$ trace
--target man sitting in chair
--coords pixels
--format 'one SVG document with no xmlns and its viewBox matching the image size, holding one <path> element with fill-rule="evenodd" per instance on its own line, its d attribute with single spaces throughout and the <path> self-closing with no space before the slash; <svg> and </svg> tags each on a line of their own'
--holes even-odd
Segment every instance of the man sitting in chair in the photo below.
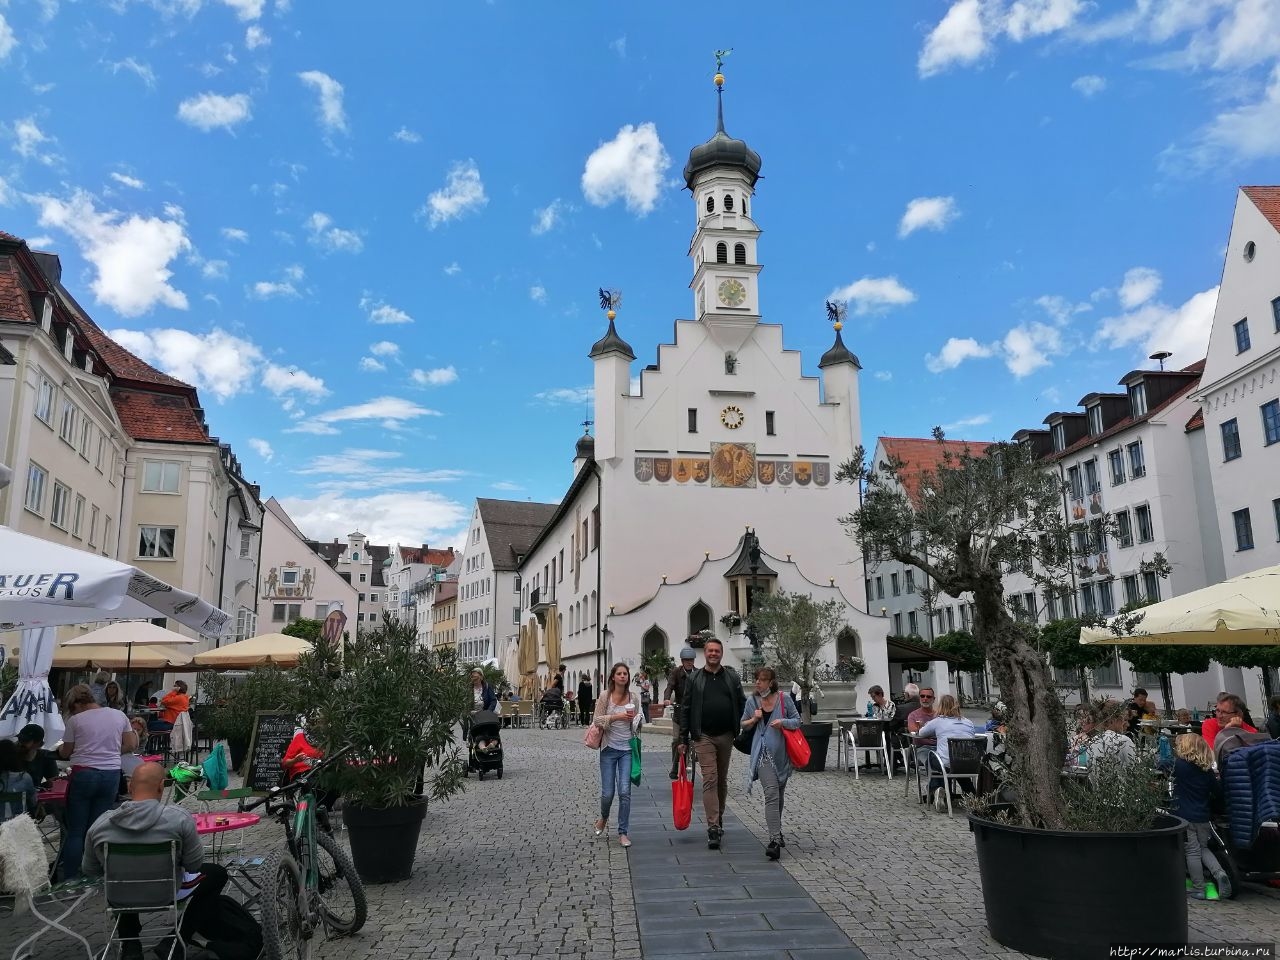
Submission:
<svg viewBox="0 0 1280 960">
<path fill-rule="evenodd" d="M 204 846 L 190 812 L 179 806 L 166 806 L 161 801 L 166 771 L 159 763 L 144 763 L 137 767 L 130 781 L 131 801 L 103 815 L 91 826 L 87 835 L 81 873 L 87 876 L 102 876 L 106 843 L 160 843 L 176 840 L 184 876 L 178 900 L 190 899 L 182 918 L 179 932 L 183 941 L 189 944 L 191 936 L 197 929 L 208 929 L 208 923 L 202 923 L 203 914 L 212 909 L 227 880 L 226 870 L 217 864 L 203 863 Z M 141 960 L 143 953 L 140 939 L 141 925 L 137 914 L 122 914 L 117 932 L 124 939 L 120 960 Z M 168 957 L 171 945 L 167 939 L 156 947 L 158 956 Z M 176 959 L 183 956 L 180 949 L 173 954 Z"/>
</svg>

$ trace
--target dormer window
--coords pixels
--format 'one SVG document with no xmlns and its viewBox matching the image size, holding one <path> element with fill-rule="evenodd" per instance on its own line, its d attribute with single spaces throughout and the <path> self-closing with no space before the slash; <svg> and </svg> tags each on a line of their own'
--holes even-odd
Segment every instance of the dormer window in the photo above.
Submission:
<svg viewBox="0 0 1280 960">
<path fill-rule="evenodd" d="M 714 198 L 712 195 L 708 195 L 706 199 L 706 213 L 714 213 L 715 206 L 714 203 Z"/>
<path fill-rule="evenodd" d="M 1061 451 L 1065 449 L 1065 426 L 1061 423 L 1057 423 L 1052 426 L 1051 431 L 1054 451 Z"/>
<path fill-rule="evenodd" d="M 716 248 L 716 263 L 728 263 L 728 250 L 726 242 L 718 242 Z"/>
<path fill-rule="evenodd" d="M 738 265 L 745 265 L 747 262 L 745 244 L 737 243 L 734 249 L 734 263 Z"/>
<path fill-rule="evenodd" d="M 1103 432 L 1103 425 L 1101 405 L 1095 405 L 1087 408 L 1089 429 L 1090 435 L 1097 436 Z"/>
<path fill-rule="evenodd" d="M 1147 401 L 1145 393 L 1145 383 L 1139 382 L 1130 386 L 1128 390 L 1130 405 L 1131 415 L 1134 419 L 1143 416 L 1147 413 Z"/>
<path fill-rule="evenodd" d="M 726 212 L 733 212 L 734 207 L 733 196 L 731 195 L 725 195 L 723 202 L 723 207 Z"/>
</svg>

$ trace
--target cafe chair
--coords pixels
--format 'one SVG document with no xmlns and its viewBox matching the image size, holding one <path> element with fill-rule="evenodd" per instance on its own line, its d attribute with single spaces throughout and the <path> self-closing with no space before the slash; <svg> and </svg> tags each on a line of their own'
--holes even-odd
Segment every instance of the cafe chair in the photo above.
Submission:
<svg viewBox="0 0 1280 960">
<path fill-rule="evenodd" d="M 178 840 L 154 843 L 106 843 L 102 844 L 103 880 L 110 930 L 108 942 L 99 955 L 99 960 L 106 960 L 114 946 L 132 942 L 143 948 L 166 943 L 170 946 L 166 955 L 170 959 L 186 956 L 186 945 L 181 939 L 179 927 L 187 901 L 179 899 L 184 873 L 180 862 Z M 141 923 L 137 937 L 121 935 L 121 920 L 129 914 L 136 915 Z"/>
<path fill-rule="evenodd" d="M 903 763 L 904 793 L 904 798 L 909 796 L 912 770 L 916 769 L 917 792 L 920 792 L 919 772 L 916 766 L 915 745 L 909 734 L 903 728 L 891 734 L 891 748 L 895 761 Z"/>
<path fill-rule="evenodd" d="M 882 758 L 888 778 L 892 779 L 893 757 L 887 741 L 884 723 L 868 721 L 864 719 L 853 719 L 852 727 L 848 732 L 848 739 L 849 756 L 856 779 L 860 779 L 858 762 L 860 754 L 867 756 L 868 762 L 873 755 Z"/>
<path fill-rule="evenodd" d="M 98 878 L 82 877 L 54 885 L 50 883 L 46 846 L 34 821 L 24 814 L 0 824 L 0 916 L 7 916 L 6 925 L 19 915 L 28 914 L 39 923 L 38 928 L 18 944 L 11 955 L 13 960 L 33 957 L 36 941 L 50 930 L 55 930 L 79 942 L 88 960 L 93 958 L 93 948 L 84 937 L 64 925 L 64 921 L 79 909 L 85 900 L 101 887 Z M 67 956 L 67 952 L 59 952 L 57 956 Z"/>
<path fill-rule="evenodd" d="M 944 767 L 936 753 L 929 753 L 929 775 L 931 780 L 936 775 L 942 779 L 948 814 L 953 816 L 951 782 L 969 781 L 976 793 L 979 778 L 982 771 L 982 761 L 987 745 L 986 739 L 982 737 L 973 738 L 948 738 L 947 742 L 950 761 L 949 768 Z"/>
</svg>

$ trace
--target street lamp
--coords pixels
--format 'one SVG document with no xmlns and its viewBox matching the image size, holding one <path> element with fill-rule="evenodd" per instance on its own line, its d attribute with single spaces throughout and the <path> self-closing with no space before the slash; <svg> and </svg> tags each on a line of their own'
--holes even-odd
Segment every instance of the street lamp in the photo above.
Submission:
<svg viewBox="0 0 1280 960">
<path fill-rule="evenodd" d="M 764 665 L 764 659 L 762 653 L 762 645 L 750 616 L 755 600 L 755 594 L 758 588 L 757 577 L 759 567 L 761 563 L 761 553 L 758 538 L 752 530 L 745 535 L 749 538 L 747 543 L 749 568 L 751 573 L 747 607 L 748 621 L 744 631 L 752 648 L 752 654 L 751 663 L 754 670 Z"/>
</svg>

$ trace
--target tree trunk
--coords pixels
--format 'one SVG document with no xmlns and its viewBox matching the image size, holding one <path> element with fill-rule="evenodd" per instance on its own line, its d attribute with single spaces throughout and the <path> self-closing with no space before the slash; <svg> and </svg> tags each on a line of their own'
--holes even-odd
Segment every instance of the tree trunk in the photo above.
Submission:
<svg viewBox="0 0 1280 960">
<path fill-rule="evenodd" d="M 1081 700 L 1081 704 L 1086 705 L 1090 703 L 1090 695 L 1087 669 L 1083 667 L 1078 668 L 1079 692 Z"/>
<path fill-rule="evenodd" d="M 1163 705 L 1166 715 L 1172 715 L 1175 709 L 1173 697 L 1171 675 L 1167 673 L 1161 673 L 1159 677 L 1163 701 Z"/>
<path fill-rule="evenodd" d="M 1019 814 L 1025 824 L 1053 829 L 1061 828 L 1060 776 L 1066 749 L 1065 713 L 1055 687 L 1050 669 L 1038 650 L 1029 643 L 1024 632 L 1012 619 L 1003 606 L 999 578 L 983 579 L 973 594 L 975 605 L 975 635 L 983 641 L 1006 708 L 1008 750 L 1017 789 Z"/>
</svg>

